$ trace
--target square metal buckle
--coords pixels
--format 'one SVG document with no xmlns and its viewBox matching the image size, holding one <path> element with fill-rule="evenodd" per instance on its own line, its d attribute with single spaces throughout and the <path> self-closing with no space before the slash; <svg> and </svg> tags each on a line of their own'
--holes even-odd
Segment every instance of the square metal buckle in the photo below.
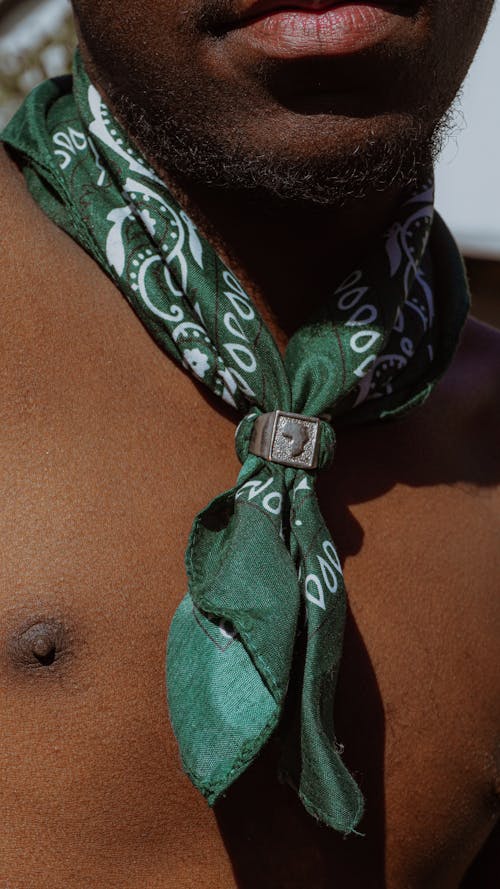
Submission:
<svg viewBox="0 0 500 889">
<path fill-rule="evenodd" d="M 278 411 L 261 415 L 255 421 L 254 432 L 250 446 L 250 451 L 270 461 L 295 468 L 312 469 L 317 467 L 319 444 L 319 426 L 320 422 L 318 418 L 304 416 L 300 414 Z"/>
</svg>

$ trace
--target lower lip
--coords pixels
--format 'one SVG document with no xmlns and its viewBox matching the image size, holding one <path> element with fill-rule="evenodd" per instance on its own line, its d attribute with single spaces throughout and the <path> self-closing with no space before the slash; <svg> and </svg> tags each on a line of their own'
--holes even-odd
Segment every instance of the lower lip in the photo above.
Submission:
<svg viewBox="0 0 500 889">
<path fill-rule="evenodd" d="M 404 18 L 393 9 L 370 4 L 347 3 L 319 12 L 295 9 L 278 11 L 247 22 L 235 29 L 231 34 L 239 40 L 243 39 L 265 55 L 276 58 L 295 58 L 309 56 L 330 56 L 347 55 L 362 51 L 391 38 L 404 25 Z"/>
</svg>

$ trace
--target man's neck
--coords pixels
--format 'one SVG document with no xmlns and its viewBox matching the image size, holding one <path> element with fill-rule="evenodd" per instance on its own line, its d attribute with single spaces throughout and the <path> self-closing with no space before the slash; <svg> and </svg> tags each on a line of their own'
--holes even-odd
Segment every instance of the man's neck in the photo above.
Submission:
<svg viewBox="0 0 500 889">
<path fill-rule="evenodd" d="M 399 190 L 373 194 L 340 207 L 329 207 L 311 204 L 295 205 L 288 201 L 282 202 L 249 192 L 205 187 L 167 175 L 166 180 L 172 191 L 200 229 L 249 292 L 280 347 L 284 349 L 291 335 L 333 291 L 346 275 L 354 269 L 371 243 L 390 223 L 400 198 Z"/>
</svg>

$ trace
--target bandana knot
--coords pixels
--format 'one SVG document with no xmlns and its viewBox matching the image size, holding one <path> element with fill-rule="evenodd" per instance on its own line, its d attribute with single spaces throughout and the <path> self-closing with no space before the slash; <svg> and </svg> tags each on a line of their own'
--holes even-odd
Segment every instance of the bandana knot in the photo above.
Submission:
<svg viewBox="0 0 500 889">
<path fill-rule="evenodd" d="M 335 446 L 335 434 L 331 425 L 322 419 L 280 410 L 264 413 L 255 406 L 241 421 L 236 430 L 235 437 L 236 451 L 240 461 L 243 465 L 250 454 L 260 457 L 268 462 L 280 464 L 295 469 L 313 470 L 327 468 L 333 461 Z"/>
</svg>

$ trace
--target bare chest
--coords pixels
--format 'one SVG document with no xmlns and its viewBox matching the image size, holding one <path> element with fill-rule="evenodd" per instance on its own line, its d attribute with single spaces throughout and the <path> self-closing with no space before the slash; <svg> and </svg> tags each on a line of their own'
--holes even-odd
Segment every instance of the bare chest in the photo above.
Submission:
<svg viewBox="0 0 500 889">
<path fill-rule="evenodd" d="M 1 678 L 5 699 L 0 758 L 7 827 L 0 841 L 0 877 L 29 886 L 43 847 L 53 886 L 122 886 L 128 889 L 226 885 L 326 887 L 336 870 L 344 888 L 361 879 L 398 887 L 405 874 L 425 885 L 453 886 L 484 838 L 490 820 L 482 802 L 493 751 L 492 657 L 495 641 L 494 607 L 495 508 L 487 485 L 478 485 L 467 459 L 441 457 L 434 436 L 446 436 L 431 420 L 341 433 L 335 467 L 319 484 L 324 514 L 344 560 L 351 609 L 338 700 L 338 735 L 367 796 L 366 840 L 361 856 L 358 837 L 346 844 L 307 821 L 292 795 L 275 782 L 272 747 L 213 816 L 181 773 L 164 700 L 164 654 L 169 622 L 186 588 L 183 556 L 193 517 L 214 496 L 234 484 L 239 467 L 233 446 L 234 419 L 220 415 L 193 384 L 161 355 L 125 307 L 87 302 L 81 312 L 62 313 L 51 330 L 42 322 L 27 329 L 26 355 L 9 354 L 5 379 L 7 418 L 3 435 L 0 604 L 3 630 Z M 47 668 L 29 669 L 12 659 L 9 639 L 44 621 L 59 626 L 62 658 Z M 256 866 L 255 847 L 267 863 L 267 884 Z M 39 347 L 35 335 L 53 336 L 53 349 Z"/>
</svg>

